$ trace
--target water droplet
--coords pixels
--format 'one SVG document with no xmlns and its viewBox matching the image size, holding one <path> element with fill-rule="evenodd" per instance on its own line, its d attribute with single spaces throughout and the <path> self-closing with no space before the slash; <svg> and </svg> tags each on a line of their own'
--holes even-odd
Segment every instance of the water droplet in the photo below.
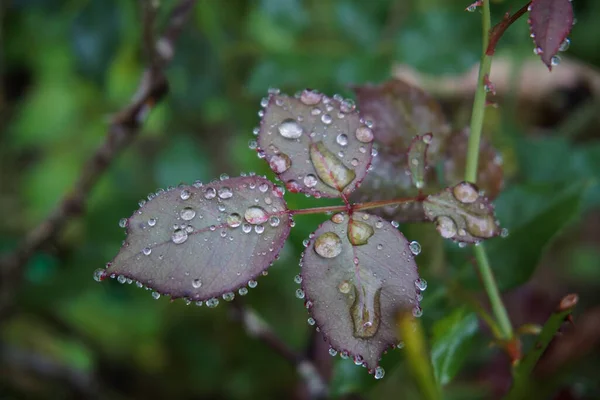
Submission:
<svg viewBox="0 0 600 400">
<path fill-rule="evenodd" d="M 278 154 L 272 156 L 269 161 L 269 166 L 275 173 L 280 174 L 286 171 L 290 168 L 291 164 L 291 159 L 286 154 L 282 153 Z"/>
<path fill-rule="evenodd" d="M 244 296 L 248 294 L 248 288 L 244 287 L 243 287 L 238 290 L 238 294 L 241 296 Z"/>
<path fill-rule="evenodd" d="M 375 223 L 375 227 L 379 229 L 383 227 L 383 222 L 380 220 Z"/>
<path fill-rule="evenodd" d="M 333 357 L 337 355 L 338 354 L 337 350 L 331 347 L 330 349 L 329 347 L 329 355 Z"/>
<path fill-rule="evenodd" d="M 307 174 L 304 178 L 303 181 L 306 186 L 311 188 L 317 185 L 318 181 L 315 175 L 311 174 Z"/>
<path fill-rule="evenodd" d="M 202 285 L 201 279 L 198 278 L 193 280 L 192 283 L 193 288 L 197 289 L 201 287 Z"/>
<path fill-rule="evenodd" d="M 347 359 L 349 355 L 347 351 L 343 351 L 340 353 L 340 357 L 343 359 Z"/>
<path fill-rule="evenodd" d="M 330 232 L 325 232 L 318 237 L 315 242 L 314 247 L 316 253 L 325 258 L 333 258 L 340 254 L 342 250 L 342 246 L 340 237 L 336 233 Z"/>
<path fill-rule="evenodd" d="M 249 282 L 248 280 L 248 287 L 251 288 L 255 288 L 257 286 L 258 282 L 254 280 L 250 280 Z"/>
<path fill-rule="evenodd" d="M 256 225 L 255 224 L 254 229 L 257 234 L 262 234 L 264 232 L 265 228 L 263 225 Z"/>
<path fill-rule="evenodd" d="M 391 221 L 391 224 L 394 228 L 398 228 L 399 227 L 399 223 L 396 221 Z"/>
<path fill-rule="evenodd" d="M 301 275 L 296 275 L 294 278 L 294 282 L 297 284 L 301 284 L 302 283 L 302 279 Z"/>
<path fill-rule="evenodd" d="M 375 370 L 374 374 L 374 378 L 378 380 L 383 378 L 385 374 L 385 370 L 380 366 L 378 366 Z"/>
<path fill-rule="evenodd" d="M 541 47 L 535 47 L 533 50 L 533 52 L 535 55 L 539 55 L 543 54 L 543 51 Z"/>
<path fill-rule="evenodd" d="M 255 140 L 250 140 L 248 143 L 248 145 L 249 149 L 254 150 L 256 150 L 258 146 L 257 141 Z"/>
<path fill-rule="evenodd" d="M 289 118 L 281 122 L 281 123 L 278 127 L 279 134 L 285 138 L 290 139 L 296 139 L 300 137 L 303 133 L 303 129 L 301 125 L 293 119 Z"/>
<path fill-rule="evenodd" d="M 361 142 L 365 143 L 369 143 L 373 141 L 374 137 L 373 132 L 369 127 L 362 126 L 358 128 L 357 129 L 355 133 L 356 138 Z"/>
<path fill-rule="evenodd" d="M 209 187 L 207 188 L 206 188 L 204 196 L 207 199 L 212 199 L 216 197 L 216 191 L 214 188 L 210 187 Z"/>
<path fill-rule="evenodd" d="M 381 314 L 380 309 L 380 300 L 381 288 L 377 289 L 374 294 L 370 289 L 363 287 L 359 290 L 356 290 L 357 294 L 350 309 L 353 322 L 353 335 L 357 338 L 371 338 L 377 333 L 380 323 L 380 318 Z"/>
<path fill-rule="evenodd" d="M 560 64 L 561 60 L 560 56 L 556 55 L 551 58 L 551 65 L 554 66 L 558 66 Z"/>
<path fill-rule="evenodd" d="M 185 242 L 186 241 L 188 237 L 188 233 L 183 229 L 177 229 L 173 232 L 171 240 L 172 238 L 173 243 L 177 244 L 181 244 Z"/>
<path fill-rule="evenodd" d="M 301 289 L 297 289 L 295 293 L 295 296 L 300 299 L 304 299 L 305 295 L 304 291 Z"/>
<path fill-rule="evenodd" d="M 242 226 L 242 231 L 245 233 L 250 233 L 252 229 L 252 226 L 250 224 L 244 223 Z"/>
<path fill-rule="evenodd" d="M 160 293 L 159 293 L 155 291 L 151 293 L 153 294 L 152 295 L 153 299 L 157 300 L 161 297 Z"/>
<path fill-rule="evenodd" d="M 382 250 L 383 249 L 383 245 L 382 244 L 378 244 L 377 247 L 378 250 Z"/>
<path fill-rule="evenodd" d="M 184 220 L 188 221 L 193 219 L 196 215 L 196 211 L 192 208 L 190 207 L 186 207 L 180 211 L 180 217 Z"/>
<path fill-rule="evenodd" d="M 224 199 L 228 199 L 232 197 L 233 195 L 231 188 L 227 187 L 223 187 L 218 190 L 218 194 L 219 198 Z"/>
<path fill-rule="evenodd" d="M 210 308 L 214 308 L 218 306 L 219 302 L 220 301 L 216 298 L 212 298 L 208 300 L 207 299 L 206 304 L 205 302 L 206 306 Z"/>
<path fill-rule="evenodd" d="M 107 274 L 106 270 L 102 268 L 99 268 L 95 270 L 93 274 L 93 277 L 96 282 L 101 282 L 105 279 Z"/>
<path fill-rule="evenodd" d="M 310 149 L 310 158 L 319 178 L 327 185 L 335 189 L 340 191 L 348 185 L 354 179 L 356 175 L 354 171 L 346 167 L 339 158 L 325 147 L 325 145 L 321 142 L 311 144 Z"/>
<path fill-rule="evenodd" d="M 124 228 L 126 228 L 128 225 L 128 219 L 124 218 L 123 218 L 119 220 L 119 227 Z"/>
<path fill-rule="evenodd" d="M 336 142 L 341 146 L 346 146 L 348 143 L 348 138 L 346 134 L 340 133 L 336 138 Z"/>
<path fill-rule="evenodd" d="M 417 279 L 416 279 L 414 283 L 416 288 L 421 291 L 425 291 L 427 288 L 428 284 L 426 280 L 419 278 Z"/>
<path fill-rule="evenodd" d="M 266 211 L 261 207 L 257 206 L 253 206 L 248 208 L 245 212 L 244 217 L 248 223 L 256 225 L 264 223 L 268 220 L 268 216 Z"/>
<path fill-rule="evenodd" d="M 327 125 L 331 124 L 333 119 L 332 119 L 331 115 L 327 114 L 323 114 L 321 117 L 321 121 L 325 124 Z"/>
<path fill-rule="evenodd" d="M 312 326 L 314 326 L 316 322 L 314 319 L 315 318 L 309 317 L 307 320 L 308 324 Z"/>
<path fill-rule="evenodd" d="M 436 228 L 442 237 L 447 239 L 452 238 L 457 235 L 457 227 L 454 221 L 449 217 L 445 216 L 441 216 L 436 219 Z"/>
<path fill-rule="evenodd" d="M 269 187 L 267 183 L 261 183 L 258 187 L 259 191 L 263 193 L 266 193 L 268 191 Z"/>
<path fill-rule="evenodd" d="M 421 250 L 421 246 L 418 242 L 414 241 L 413 241 L 409 243 L 409 248 L 413 255 L 417 255 L 420 254 Z"/>
<path fill-rule="evenodd" d="M 501 231 L 500 235 L 502 238 L 506 238 L 509 234 L 509 230 L 507 228 L 503 228 Z"/>
<path fill-rule="evenodd" d="M 337 224 L 344 222 L 344 215 L 341 213 L 337 213 L 332 216 L 331 221 Z"/>
<path fill-rule="evenodd" d="M 416 306 L 412 309 L 412 313 L 414 317 L 418 318 L 422 316 L 423 312 L 422 308 L 420 306 Z"/>
<path fill-rule="evenodd" d="M 269 219 L 269 225 L 272 227 L 276 227 L 280 224 L 280 220 L 279 218 L 275 216 L 271 216 Z"/>
<path fill-rule="evenodd" d="M 466 204 L 475 202 L 479 196 L 479 192 L 476 186 L 468 182 L 461 182 L 452 189 L 454 197 L 459 201 Z"/>
<path fill-rule="evenodd" d="M 155 226 L 157 221 L 155 218 L 150 218 L 148 221 L 148 225 L 151 227 Z"/>
<path fill-rule="evenodd" d="M 561 44 L 559 48 L 559 51 L 563 52 L 569 49 L 571 42 L 569 38 L 565 38 Z"/>
<path fill-rule="evenodd" d="M 374 230 L 372 226 L 364 222 L 352 219 L 348 227 L 348 238 L 352 244 L 356 246 L 363 245 L 367 243 L 369 238 L 374 235 Z"/>
<path fill-rule="evenodd" d="M 190 198 L 191 194 L 188 190 L 185 189 L 180 192 L 180 197 L 182 200 L 186 200 Z"/>
<path fill-rule="evenodd" d="M 142 252 L 144 255 L 148 256 L 150 255 L 152 251 L 151 248 L 147 247 L 146 247 L 144 248 L 143 248 Z"/>
<path fill-rule="evenodd" d="M 229 175 L 225 173 L 222 173 L 219 178 L 222 181 L 229 179 Z"/>
<path fill-rule="evenodd" d="M 300 101 L 306 105 L 313 105 L 318 104 L 321 100 L 323 95 L 316 91 L 306 89 L 306 90 L 302 91 L 301 95 L 300 96 Z"/>
<path fill-rule="evenodd" d="M 352 287 L 351 283 L 349 281 L 345 280 L 338 285 L 338 289 L 341 293 L 346 294 L 348 294 L 350 291 Z"/>
<path fill-rule="evenodd" d="M 234 300 L 235 296 L 236 295 L 232 292 L 227 292 L 222 295 L 223 300 L 228 301 L 228 302 Z"/>
</svg>

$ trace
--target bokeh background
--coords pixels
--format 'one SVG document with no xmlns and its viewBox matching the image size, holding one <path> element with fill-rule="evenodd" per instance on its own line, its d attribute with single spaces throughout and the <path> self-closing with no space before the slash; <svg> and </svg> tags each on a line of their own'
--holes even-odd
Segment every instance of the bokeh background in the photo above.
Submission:
<svg viewBox="0 0 600 400">
<path fill-rule="evenodd" d="M 456 128 L 466 126 L 475 77 L 465 78 L 477 62 L 481 51 L 481 14 L 464 12 L 469 0 L 199 0 L 176 46 L 176 56 L 166 71 L 172 91 L 152 113 L 136 141 L 119 156 L 87 199 L 85 212 L 30 259 L 8 313 L 0 322 L 0 399 L 149 398 L 208 399 L 305 399 L 295 368 L 262 343 L 248 336 L 233 317 L 229 303 L 213 308 L 186 306 L 182 301 L 154 300 L 148 292 L 111 280 L 97 285 L 91 273 L 116 255 L 124 235 L 117 221 L 135 211 L 138 200 L 160 187 L 252 171 L 271 176 L 265 163 L 248 149 L 260 102 L 270 86 L 291 93 L 306 87 L 352 96 L 347 85 L 384 81 L 397 74 L 413 79 L 439 98 Z M 600 79 L 600 1 L 574 0 L 577 22 L 571 36 L 572 44 L 552 76 L 533 53 L 525 18 L 519 21 L 502 37 L 493 70 L 506 79 L 497 79 L 499 108 L 488 108 L 485 133 L 504 158 L 505 190 L 496 201 L 499 219 L 512 232 L 503 244 L 490 244 L 494 267 L 514 324 L 543 323 L 560 298 L 571 291 L 581 294 L 576 314 L 575 346 L 548 361 L 553 384 L 549 398 L 584 399 L 600 398 L 598 341 L 600 337 L 600 187 L 599 83 Z M 85 161 L 104 140 L 110 115 L 129 102 L 145 65 L 141 42 L 140 9 L 137 1 L 97 0 L 2 0 L 0 4 L 0 253 L 7 253 L 56 206 L 78 176 Z M 476 275 L 468 260 L 469 254 L 441 241 L 431 225 L 401 225 L 408 238 L 420 242 L 424 250 L 417 259 L 422 277 L 428 280 L 421 319 L 430 340 L 443 320 L 469 321 L 469 338 L 449 362 L 459 373 L 445 389 L 447 399 L 494 398 L 509 387 L 509 361 L 497 347 L 490 346 L 491 334 L 474 319 L 463 319 L 473 308 L 465 297 L 487 306 Z M 310 355 L 329 380 L 332 398 L 419 398 L 400 349 L 384 356 L 385 379 L 377 381 L 350 361 L 331 358 L 307 320 L 306 309 L 294 295 L 301 243 L 324 217 L 300 216 L 280 259 L 245 299 L 293 349 Z M 497 22 L 506 11 L 521 8 L 523 1 L 492 1 L 493 20 Z M 291 208 L 332 204 L 288 193 Z M 159 31 L 175 1 L 161 0 Z M 525 80 L 518 80 L 522 71 L 531 71 Z"/>
</svg>

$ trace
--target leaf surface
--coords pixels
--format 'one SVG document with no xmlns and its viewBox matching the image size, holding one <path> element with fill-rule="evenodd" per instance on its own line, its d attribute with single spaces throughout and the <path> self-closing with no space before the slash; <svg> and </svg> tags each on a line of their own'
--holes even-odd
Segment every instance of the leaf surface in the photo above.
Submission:
<svg viewBox="0 0 600 400">
<path fill-rule="evenodd" d="M 383 352 L 398 342 L 395 318 L 398 311 L 415 310 L 420 312 L 416 282 L 419 278 L 415 261 L 408 242 L 401 233 L 388 222 L 376 216 L 364 213 L 355 213 L 350 217 L 344 214 L 336 214 L 317 229 L 302 258 L 302 284 L 310 314 L 330 345 L 344 356 L 353 356 L 356 364 L 365 364 L 373 374 Z"/>
<path fill-rule="evenodd" d="M 570 0 L 534 0 L 530 6 L 530 13 L 529 20 L 530 30 L 536 47 L 535 52 L 540 55 L 541 59 L 548 67 L 551 70 L 554 63 L 553 59 L 560 49 L 571 30 L 573 25 L 573 12 L 572 5 Z"/>
<path fill-rule="evenodd" d="M 484 196 L 480 195 L 479 190 L 475 185 L 467 182 L 462 182 L 451 188 L 446 188 L 440 193 L 429 195 L 423 202 L 424 211 L 428 219 L 436 223 L 436 227 L 441 236 L 447 239 L 451 239 L 460 243 L 476 243 L 499 235 L 501 231 L 495 219 L 493 206 Z"/>
<path fill-rule="evenodd" d="M 353 103 L 338 96 L 331 98 L 315 91 L 305 90 L 293 98 L 283 94 L 271 94 L 266 103 L 259 133 L 257 150 L 291 192 L 300 192 L 319 197 L 343 197 L 353 191 L 360 183 L 366 174 L 371 161 L 372 142 L 374 137 L 372 129 L 360 119 Z"/>
<path fill-rule="evenodd" d="M 127 220 L 127 236 L 119 253 L 104 272 L 109 275 L 115 275 L 134 280 L 162 294 L 169 295 L 173 298 L 185 297 L 195 301 L 211 299 L 224 295 L 227 300 L 233 299 L 233 291 L 244 287 L 269 267 L 276 258 L 290 232 L 290 218 L 280 190 L 266 179 L 255 176 L 247 176 L 215 181 L 205 185 L 181 186 L 170 190 L 158 192 Z"/>
</svg>

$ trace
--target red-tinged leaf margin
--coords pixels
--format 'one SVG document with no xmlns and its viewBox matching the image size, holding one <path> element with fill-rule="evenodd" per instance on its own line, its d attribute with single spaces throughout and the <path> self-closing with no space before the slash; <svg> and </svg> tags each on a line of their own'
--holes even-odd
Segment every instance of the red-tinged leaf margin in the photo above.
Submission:
<svg viewBox="0 0 600 400">
<path fill-rule="evenodd" d="M 540 55 L 542 60 L 551 71 L 553 64 L 552 59 L 558 52 L 562 43 L 566 39 L 572 28 L 574 18 L 572 5 L 570 0 L 533 0 L 529 8 L 530 14 L 528 21 L 535 46 L 536 53 Z"/>
<path fill-rule="evenodd" d="M 97 270 L 94 277 L 99 281 L 108 276 L 118 279 L 120 283 L 136 281 L 137 286 L 155 290 L 153 296 L 166 295 L 173 299 L 184 298 L 188 301 L 212 301 L 206 305 L 217 305 L 221 296 L 225 300 L 232 300 L 237 289 L 241 295 L 247 293 L 246 285 L 254 287 L 256 278 L 264 273 L 277 258 L 290 232 L 292 220 L 281 190 L 265 178 L 253 175 L 212 181 L 204 185 L 198 182 L 191 186 L 181 185 L 149 196 L 149 200 L 140 202 L 140 208 L 127 220 L 126 229 L 127 236 L 119 253 L 103 270 Z M 245 213 L 248 208 L 259 206 L 267 213 L 259 219 L 254 215 Z M 176 231 L 186 230 L 185 239 L 178 242 L 173 240 Z M 235 212 L 241 218 L 238 225 L 232 224 L 228 218 Z M 194 209 L 194 216 L 184 216 L 184 210 Z M 229 189 L 232 195 L 222 195 L 224 189 Z M 271 217 L 278 218 L 276 226 Z M 196 286 L 194 280 L 199 280 L 201 284 Z M 251 229 L 247 231 L 243 225 L 248 225 Z"/>
</svg>

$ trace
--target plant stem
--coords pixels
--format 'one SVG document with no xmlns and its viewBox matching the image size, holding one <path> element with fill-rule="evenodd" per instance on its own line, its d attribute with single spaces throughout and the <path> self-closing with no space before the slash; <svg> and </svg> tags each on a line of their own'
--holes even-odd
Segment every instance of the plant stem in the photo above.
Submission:
<svg viewBox="0 0 600 400">
<path fill-rule="evenodd" d="M 491 57 L 486 54 L 489 41 L 491 22 L 489 0 L 483 0 L 483 48 L 479 71 L 478 81 L 474 101 L 470 126 L 470 130 L 467 153 L 467 159 L 465 175 L 465 181 L 476 183 L 478 166 L 479 151 L 486 104 L 486 98 L 485 81 L 491 70 Z M 513 336 L 512 326 L 505 307 L 501 299 L 500 294 L 483 245 L 479 245 L 474 248 L 475 255 L 480 276 L 489 299 L 494 316 L 497 321 L 504 339 L 511 339 Z"/>
<path fill-rule="evenodd" d="M 314 214 L 333 212 L 341 212 L 350 210 L 357 211 L 396 205 L 411 203 L 422 201 L 420 197 L 414 198 L 404 198 L 388 200 L 375 201 L 363 203 L 356 203 L 347 205 L 331 206 L 319 207 L 304 209 L 290 210 L 291 215 Z"/>
<path fill-rule="evenodd" d="M 474 248 L 474 251 L 477 262 L 479 273 L 490 302 L 492 310 L 500 330 L 503 339 L 511 339 L 513 335 L 513 329 L 505 307 L 500 296 L 499 290 L 497 286 L 496 281 L 490 266 L 488 257 L 482 244 Z"/>
</svg>

